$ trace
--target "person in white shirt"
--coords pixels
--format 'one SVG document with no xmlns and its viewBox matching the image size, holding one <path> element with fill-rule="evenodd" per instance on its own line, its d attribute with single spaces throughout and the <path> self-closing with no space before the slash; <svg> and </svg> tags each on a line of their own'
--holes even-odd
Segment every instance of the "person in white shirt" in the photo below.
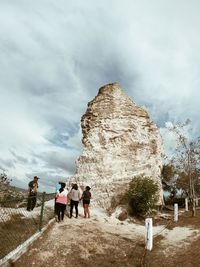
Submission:
<svg viewBox="0 0 200 267">
<path fill-rule="evenodd" d="M 71 197 L 70 206 L 70 218 L 72 217 L 73 211 L 74 206 L 75 208 L 76 214 L 76 218 L 78 218 L 78 205 L 81 197 L 80 195 L 80 191 L 78 189 L 78 185 L 76 184 L 74 184 L 70 192 L 70 199 Z"/>
</svg>

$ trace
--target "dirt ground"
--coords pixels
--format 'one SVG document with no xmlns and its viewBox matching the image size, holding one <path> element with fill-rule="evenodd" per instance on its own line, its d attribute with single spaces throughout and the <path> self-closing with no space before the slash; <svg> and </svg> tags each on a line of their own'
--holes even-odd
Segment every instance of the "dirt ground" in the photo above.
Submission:
<svg viewBox="0 0 200 267">
<path fill-rule="evenodd" d="M 58 223 L 55 222 L 52 227 L 45 232 L 38 240 L 34 242 L 26 253 L 16 262 L 11 266 L 20 267 L 44 267 L 48 266 L 57 267 L 112 267 L 134 267 L 145 266 L 152 267 L 163 266 L 190 267 L 200 266 L 200 232 L 199 228 L 200 222 L 200 212 L 198 211 L 197 217 L 191 218 L 191 213 L 182 213 L 177 224 L 169 217 L 166 219 L 159 219 L 158 217 L 154 219 L 154 243 L 152 251 L 146 251 L 144 239 L 145 229 L 142 222 L 139 224 L 129 222 L 121 222 L 114 217 L 109 217 L 104 214 L 94 210 L 90 219 L 85 219 L 80 215 L 78 219 L 74 218 L 70 219 L 66 216 L 64 222 Z"/>
</svg>

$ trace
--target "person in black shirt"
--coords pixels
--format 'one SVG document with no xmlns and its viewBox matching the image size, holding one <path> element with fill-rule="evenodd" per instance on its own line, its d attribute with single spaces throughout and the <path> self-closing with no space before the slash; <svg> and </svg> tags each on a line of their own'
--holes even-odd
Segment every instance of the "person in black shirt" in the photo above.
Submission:
<svg viewBox="0 0 200 267">
<path fill-rule="evenodd" d="M 84 190 L 81 198 L 83 201 L 84 214 L 84 218 L 88 217 L 89 218 L 90 218 L 90 214 L 89 207 L 91 196 L 90 189 L 92 189 L 88 186 L 86 186 L 85 191 Z"/>
<path fill-rule="evenodd" d="M 30 211 L 34 209 L 36 204 L 36 200 L 38 187 L 38 181 L 39 177 L 35 176 L 34 175 L 34 179 L 28 184 L 29 188 L 28 197 L 27 210 Z"/>
</svg>

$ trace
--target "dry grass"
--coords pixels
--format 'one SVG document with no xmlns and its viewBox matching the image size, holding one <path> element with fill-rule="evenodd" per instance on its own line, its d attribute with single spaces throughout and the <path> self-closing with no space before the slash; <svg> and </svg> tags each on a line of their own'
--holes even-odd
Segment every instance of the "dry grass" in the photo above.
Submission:
<svg viewBox="0 0 200 267">
<path fill-rule="evenodd" d="M 39 227 L 40 216 L 39 214 L 33 217 L 29 218 L 27 218 L 21 214 L 12 214 L 11 216 L 10 214 L 10 218 L 11 219 L 0 222 L 0 259 L 7 255 L 7 254 L 13 250 L 18 246 L 24 242 L 30 237 L 38 231 Z M 50 208 L 45 208 L 44 213 L 42 226 L 46 225 L 49 221 L 50 219 L 54 217 L 53 210 Z"/>
<path fill-rule="evenodd" d="M 38 227 L 38 218 L 34 223 L 32 219 L 25 218 L 18 214 L 16 214 L 11 216 L 11 217 L 8 221 L 0 223 L 0 241 L 1 239 L 0 246 L 0 258 L 2 258 L 26 240 L 37 231 Z"/>
</svg>

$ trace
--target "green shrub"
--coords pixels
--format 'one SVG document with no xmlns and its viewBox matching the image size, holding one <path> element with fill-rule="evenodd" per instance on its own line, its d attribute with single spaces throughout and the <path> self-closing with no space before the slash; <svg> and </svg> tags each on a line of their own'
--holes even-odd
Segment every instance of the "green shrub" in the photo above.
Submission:
<svg viewBox="0 0 200 267">
<path fill-rule="evenodd" d="M 130 212 L 133 215 L 138 215 L 147 213 L 150 209 L 154 208 L 157 202 L 158 198 L 158 190 L 159 188 L 157 183 L 153 181 L 150 177 L 145 177 L 141 175 L 142 176 L 137 176 L 133 178 L 129 185 L 129 188 L 126 194 L 128 201 Z"/>
</svg>

